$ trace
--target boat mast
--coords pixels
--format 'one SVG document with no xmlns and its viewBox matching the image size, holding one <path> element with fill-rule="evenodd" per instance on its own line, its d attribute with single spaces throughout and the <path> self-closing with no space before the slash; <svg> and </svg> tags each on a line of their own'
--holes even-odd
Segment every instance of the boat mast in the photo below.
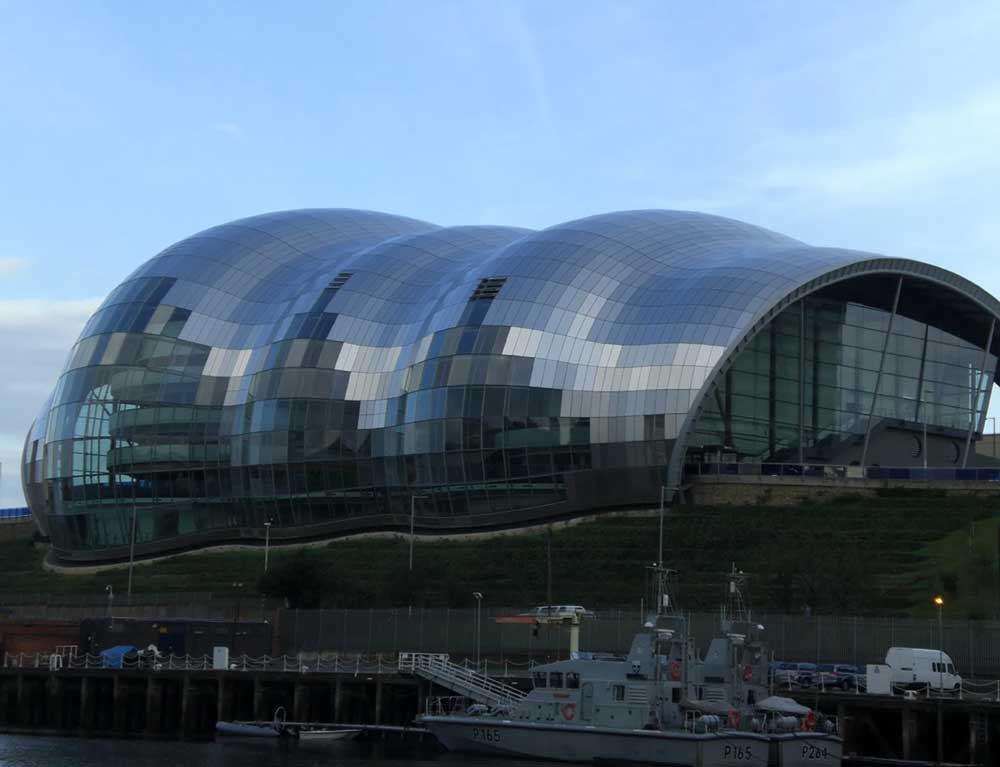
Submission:
<svg viewBox="0 0 1000 767">
<path fill-rule="evenodd" d="M 677 571 L 667 568 L 664 561 L 664 517 L 667 500 L 667 490 L 666 486 L 661 485 L 659 516 L 658 559 L 649 569 L 652 576 L 652 595 L 655 601 L 656 609 L 652 611 L 650 619 L 655 626 L 658 618 L 677 614 L 671 594 L 670 579 Z"/>
<path fill-rule="evenodd" d="M 749 625 L 751 621 L 751 612 L 747 589 L 747 574 L 742 571 L 737 571 L 734 562 L 727 578 L 727 585 L 722 617 L 722 632 L 730 632 L 734 624 L 744 624 Z"/>
</svg>

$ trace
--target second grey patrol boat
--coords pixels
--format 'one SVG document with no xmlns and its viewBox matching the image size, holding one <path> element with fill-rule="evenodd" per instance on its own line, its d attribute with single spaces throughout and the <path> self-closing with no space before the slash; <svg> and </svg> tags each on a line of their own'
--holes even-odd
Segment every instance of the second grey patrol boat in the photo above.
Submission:
<svg viewBox="0 0 1000 767">
<path fill-rule="evenodd" d="M 727 596 L 718 635 L 712 639 L 704 658 L 699 658 L 684 615 L 675 609 L 668 586 L 672 570 L 653 566 L 657 608 L 634 637 L 627 657 L 574 652 L 569 659 L 533 668 L 531 693 L 508 706 L 473 705 L 457 711 L 445 708 L 445 698 L 432 703 L 428 713 L 418 718 L 449 750 L 573 762 L 605 762 L 668 765 L 675 767 L 725 767 L 751 764 L 760 767 L 832 767 L 841 763 L 842 741 L 836 734 L 836 723 L 789 699 L 768 696 L 768 657 L 745 598 L 745 575 L 734 570 L 727 581 Z"/>
</svg>

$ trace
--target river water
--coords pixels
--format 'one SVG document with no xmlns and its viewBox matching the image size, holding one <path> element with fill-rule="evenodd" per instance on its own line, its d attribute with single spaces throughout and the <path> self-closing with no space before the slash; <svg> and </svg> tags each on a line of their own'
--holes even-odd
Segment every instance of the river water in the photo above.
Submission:
<svg viewBox="0 0 1000 767">
<path fill-rule="evenodd" d="M 511 767 L 512 761 L 443 752 L 431 746 L 396 743 L 336 743 L 300 745 L 294 742 L 267 740 L 236 740 L 217 742 L 94 740 L 69 737 L 61 738 L 0 734 L 0 767 L 376 767 Z M 551 763 L 517 760 L 516 767 L 551 767 Z"/>
</svg>

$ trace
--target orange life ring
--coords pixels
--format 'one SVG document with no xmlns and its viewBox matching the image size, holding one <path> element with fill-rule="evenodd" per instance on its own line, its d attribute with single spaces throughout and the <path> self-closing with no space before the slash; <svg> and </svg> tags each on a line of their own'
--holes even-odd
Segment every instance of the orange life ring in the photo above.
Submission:
<svg viewBox="0 0 1000 767">
<path fill-rule="evenodd" d="M 567 721 L 572 721 L 575 717 L 576 709 L 576 705 L 573 703 L 566 703 L 561 708 L 561 713 L 563 718 Z"/>
<path fill-rule="evenodd" d="M 682 667 L 680 662 L 676 660 L 670 662 L 669 670 L 670 678 L 674 681 L 678 681 L 681 679 L 682 671 Z"/>
<path fill-rule="evenodd" d="M 728 726 L 733 729 L 738 729 L 740 725 L 741 720 L 741 716 L 739 711 L 735 709 L 730 709 L 728 713 Z"/>
<path fill-rule="evenodd" d="M 815 711 L 810 710 L 804 718 L 803 723 L 803 729 L 806 731 L 811 731 L 815 728 L 817 719 Z"/>
<path fill-rule="evenodd" d="M 742 669 L 742 677 L 743 681 L 748 683 L 752 681 L 753 675 L 753 667 L 749 664 L 745 664 Z"/>
</svg>

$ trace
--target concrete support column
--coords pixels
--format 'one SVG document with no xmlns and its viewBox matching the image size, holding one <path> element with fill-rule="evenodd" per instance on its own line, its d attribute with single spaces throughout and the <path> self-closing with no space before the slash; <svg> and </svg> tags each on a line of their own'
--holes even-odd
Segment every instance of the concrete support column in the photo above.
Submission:
<svg viewBox="0 0 1000 767">
<path fill-rule="evenodd" d="M 146 702 L 146 734 L 157 734 L 161 731 L 162 709 L 162 683 L 151 675 L 147 677 Z"/>
<path fill-rule="evenodd" d="M 127 729 L 128 705 L 128 690 L 126 681 L 120 673 L 115 673 L 113 680 L 113 731 L 120 735 L 125 733 Z"/>
<path fill-rule="evenodd" d="M 944 742 L 943 713 L 942 702 L 939 700 L 936 707 L 936 751 L 938 763 L 944 763 Z"/>
<path fill-rule="evenodd" d="M 231 682 L 223 676 L 219 676 L 217 686 L 217 721 L 228 721 L 232 720 L 233 699 L 233 686 Z"/>
<path fill-rule="evenodd" d="M 253 718 L 258 721 L 267 721 L 271 718 L 264 710 L 265 701 L 264 698 L 264 688 L 260 678 L 255 676 L 254 681 Z"/>
<path fill-rule="evenodd" d="M 23 673 L 16 674 L 16 683 L 15 687 L 16 695 L 16 711 L 15 722 L 17 725 L 24 726 L 30 724 L 29 712 L 27 710 L 27 697 L 25 694 L 25 682 Z"/>
<path fill-rule="evenodd" d="M 46 690 L 48 701 L 47 707 L 48 711 L 48 726 L 52 728 L 61 728 L 63 724 L 62 693 L 62 681 L 58 674 L 50 674 L 49 678 L 46 685 Z"/>
<path fill-rule="evenodd" d="M 383 683 L 382 678 L 378 676 L 375 687 L 374 722 L 377 725 L 381 724 L 382 715 Z"/>
<path fill-rule="evenodd" d="M 338 676 L 335 681 L 333 692 L 333 699 L 331 709 L 331 715 L 334 722 L 340 722 L 342 714 L 342 679 Z"/>
<path fill-rule="evenodd" d="M 970 712 L 969 719 L 969 761 L 976 764 L 985 764 L 989 762 L 988 738 L 989 734 L 989 714 L 985 712 Z"/>
<path fill-rule="evenodd" d="M 187 737 L 193 730 L 194 701 L 196 693 L 196 689 L 188 673 L 183 678 L 181 687 L 180 714 L 180 728 L 182 737 Z"/>
<path fill-rule="evenodd" d="M 292 720 L 300 722 L 309 721 L 309 688 L 304 684 L 298 682 L 294 684 L 293 693 Z"/>
<path fill-rule="evenodd" d="M 81 681 L 80 722 L 80 728 L 85 731 L 92 730 L 94 726 L 96 687 L 96 679 L 84 676 Z"/>
<path fill-rule="evenodd" d="M 428 694 L 426 683 L 423 680 L 417 679 L 417 714 L 419 715 L 425 713 Z"/>
<path fill-rule="evenodd" d="M 903 760 L 910 760 L 912 751 L 912 735 L 913 725 L 911 708 L 908 704 L 904 703 L 901 710 L 901 726 L 902 746 Z"/>
</svg>

